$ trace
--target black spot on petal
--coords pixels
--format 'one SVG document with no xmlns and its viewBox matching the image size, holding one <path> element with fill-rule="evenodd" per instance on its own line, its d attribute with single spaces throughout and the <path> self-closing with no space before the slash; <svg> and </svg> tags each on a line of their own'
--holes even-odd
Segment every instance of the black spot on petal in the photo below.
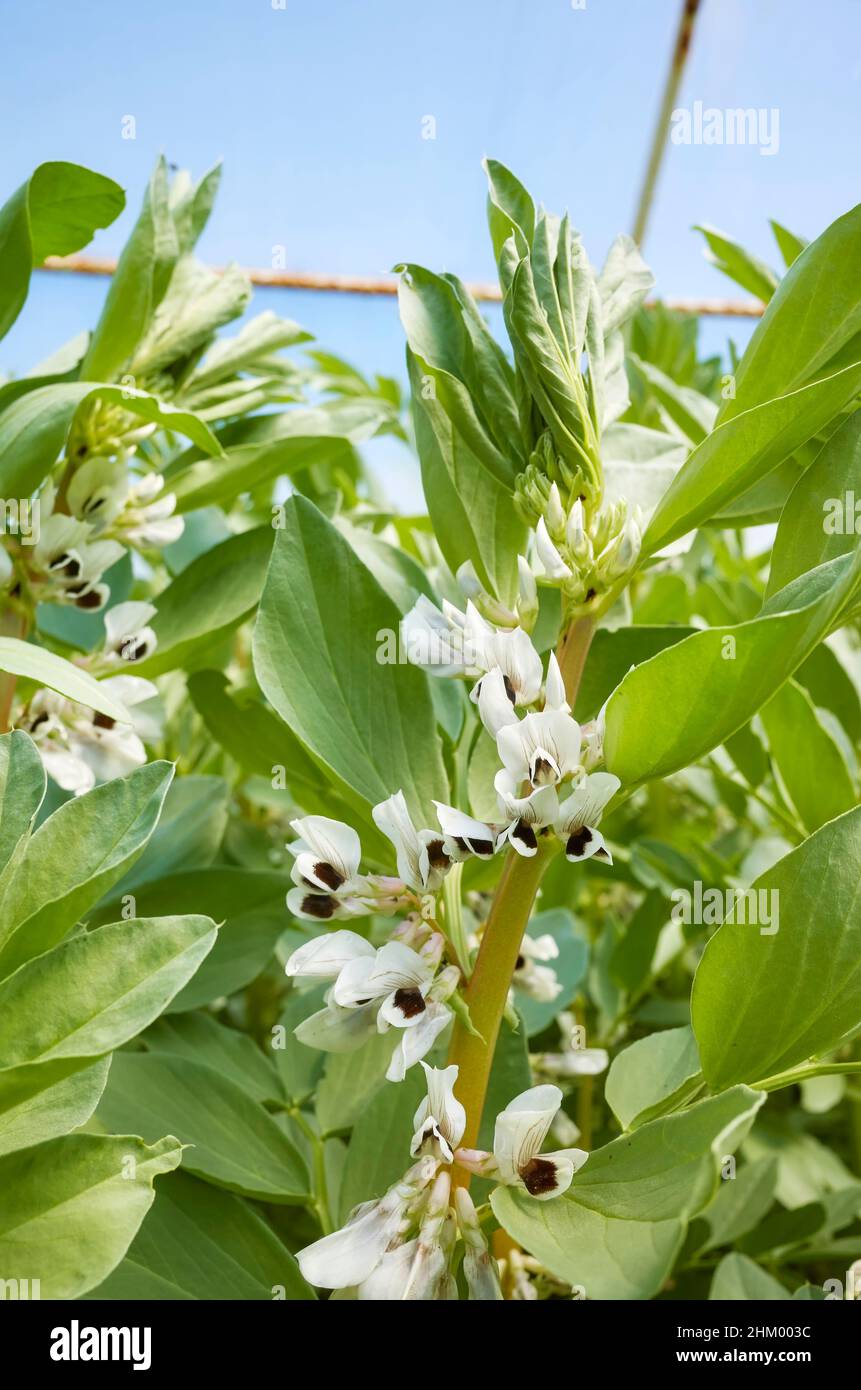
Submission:
<svg viewBox="0 0 861 1390">
<path fill-rule="evenodd" d="M 96 712 L 93 718 L 93 723 L 95 727 L 109 730 L 115 727 L 116 721 L 112 718 L 102 713 Z"/>
<path fill-rule="evenodd" d="M 321 861 L 314 864 L 314 873 L 318 880 L 331 890 L 336 891 L 345 881 L 344 876 L 328 862 Z"/>
<path fill-rule="evenodd" d="M 439 870 L 445 870 L 450 866 L 451 861 L 444 848 L 444 842 L 440 839 L 429 842 L 427 846 L 428 859 L 432 868 Z"/>
<path fill-rule="evenodd" d="M 533 827 L 524 820 L 520 820 L 515 827 L 512 833 L 521 843 L 531 850 L 537 849 L 537 838 Z"/>
<path fill-rule="evenodd" d="M 394 1001 L 395 1006 L 403 1015 L 405 1019 L 411 1019 L 426 1011 L 425 1000 L 419 989 L 413 988 L 401 988 L 396 991 Z"/>
<path fill-rule="evenodd" d="M 556 1165 L 550 1160 L 537 1157 L 530 1160 L 520 1171 L 520 1175 L 529 1193 L 534 1196 L 554 1191 L 557 1185 Z"/>
<path fill-rule="evenodd" d="M 583 826 L 570 835 L 566 847 L 566 856 L 570 858 L 582 858 L 586 848 L 593 838 L 591 830 L 587 826 Z"/>
<path fill-rule="evenodd" d="M 516 693 L 513 684 L 507 675 L 503 674 L 503 681 L 506 695 L 512 705 L 516 705 Z"/>
<path fill-rule="evenodd" d="M 468 842 L 468 848 L 478 857 L 487 857 L 493 854 L 494 847 L 492 841 L 480 839 L 474 839 Z"/>
<path fill-rule="evenodd" d="M 328 896 L 314 893 L 306 895 L 302 902 L 302 911 L 309 916 L 324 920 L 331 918 L 335 910 L 335 900 Z"/>
</svg>

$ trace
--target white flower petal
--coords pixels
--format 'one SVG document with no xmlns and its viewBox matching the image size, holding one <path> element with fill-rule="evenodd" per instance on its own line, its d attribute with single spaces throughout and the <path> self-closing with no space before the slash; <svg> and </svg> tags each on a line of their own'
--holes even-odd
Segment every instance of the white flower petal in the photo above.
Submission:
<svg viewBox="0 0 861 1390">
<path fill-rule="evenodd" d="M 453 807 L 434 801 L 439 823 L 447 840 L 451 840 L 459 851 L 467 851 L 481 858 L 488 858 L 493 855 L 495 848 L 495 836 L 490 827 L 486 824 Z"/>
<path fill-rule="evenodd" d="M 522 1171 L 538 1154 L 552 1122 L 562 1102 L 562 1092 L 556 1085 L 542 1085 L 530 1089 L 516 1097 L 497 1117 L 494 1136 L 494 1154 L 499 1167 L 501 1181 L 510 1184 L 520 1182 Z"/>
<path fill-rule="evenodd" d="M 480 678 L 470 692 L 470 700 L 477 705 L 482 723 L 487 731 L 495 738 L 501 728 L 508 724 L 518 724 L 518 717 L 515 712 L 514 703 L 505 684 L 505 678 L 502 671 L 498 666 Z"/>
<path fill-rule="evenodd" d="M 420 861 L 422 846 L 408 809 L 403 791 L 399 790 L 385 801 L 372 808 L 372 816 L 375 823 L 395 848 L 399 875 L 404 882 L 423 892 Z"/>
<path fill-rule="evenodd" d="M 589 1156 L 588 1152 L 573 1148 L 543 1154 L 531 1160 L 531 1165 L 525 1178 L 521 1176 L 522 1185 L 533 1198 L 543 1201 L 558 1197 L 569 1188 L 574 1175 L 585 1163 Z"/>
<path fill-rule="evenodd" d="M 310 940 L 291 954 L 285 966 L 286 974 L 291 977 L 326 979 L 335 979 L 348 962 L 357 958 L 374 958 L 376 953 L 370 942 L 356 933 L 346 930 L 338 930 Z"/>
<path fill-rule="evenodd" d="M 403 1080 L 408 1069 L 428 1053 L 433 1046 L 437 1038 L 445 1029 L 453 1016 L 450 1010 L 442 1003 L 429 1002 L 418 1026 L 401 1030 L 399 1042 L 395 1049 L 386 1074 L 387 1079 L 394 1082 Z"/>
<path fill-rule="evenodd" d="M 422 1066 L 427 1080 L 428 1094 L 416 1110 L 414 1118 L 414 1133 L 411 1151 L 413 1155 L 417 1154 L 430 1133 L 436 1140 L 445 1163 L 452 1163 L 453 1151 L 459 1144 L 465 1130 L 466 1116 L 464 1106 L 454 1097 L 453 1088 L 458 1076 L 458 1066 L 454 1065 L 439 1069 L 429 1066 L 422 1061 Z"/>
<path fill-rule="evenodd" d="M 563 579 L 571 577 L 572 571 L 562 558 L 550 537 L 543 517 L 540 517 L 535 532 L 535 551 L 547 577 L 553 579 Z"/>
<path fill-rule="evenodd" d="M 558 710 L 564 713 L 570 713 L 570 706 L 567 701 L 564 682 L 555 653 L 551 653 L 548 662 L 547 675 L 545 685 L 545 710 Z"/>
<path fill-rule="evenodd" d="M 378 1203 L 373 1209 L 355 1221 L 297 1252 L 297 1259 L 304 1277 L 309 1283 L 326 1288 L 344 1288 L 361 1284 L 371 1276 L 397 1231 L 400 1219 L 399 1211 L 391 1212 Z"/>
<path fill-rule="evenodd" d="M 321 816 L 314 815 L 294 820 L 291 824 L 299 837 L 298 841 L 288 844 L 287 848 L 295 857 L 304 852 L 316 856 L 318 863 L 318 874 L 330 889 L 335 890 L 343 883 L 357 877 L 361 856 L 361 844 L 357 832 L 351 827 L 339 821 Z M 327 865 L 334 873 L 326 873 Z"/>
</svg>

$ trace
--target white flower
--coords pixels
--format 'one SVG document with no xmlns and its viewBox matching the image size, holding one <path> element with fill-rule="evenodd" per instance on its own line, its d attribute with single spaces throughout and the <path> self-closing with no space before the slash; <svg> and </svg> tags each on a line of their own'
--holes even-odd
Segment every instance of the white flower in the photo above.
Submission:
<svg viewBox="0 0 861 1390">
<path fill-rule="evenodd" d="M 544 710 L 556 710 L 566 713 L 570 713 L 570 706 L 567 701 L 564 682 L 555 653 L 551 653 L 548 660 L 548 666 L 545 687 Z"/>
<path fill-rule="evenodd" d="M 464 614 L 445 601 L 441 612 L 426 596 L 421 596 L 401 622 L 401 635 L 410 661 L 437 675 L 481 676 L 494 668 L 500 668 L 513 703 L 530 704 L 536 700 L 540 690 L 542 672 L 540 658 L 527 633 L 519 626 L 510 629 L 498 628 L 484 619 L 470 599 Z M 477 703 L 481 684 L 479 680 L 470 697 Z"/>
<path fill-rule="evenodd" d="M 425 1009 L 425 999 L 435 974 L 436 964 L 401 941 L 389 941 L 370 956 L 360 955 L 348 962 L 340 972 L 333 987 L 332 998 L 341 1007 L 357 1007 L 372 1002 L 380 1002 L 381 1031 L 385 1031 L 385 1026 L 414 1027 Z"/>
<path fill-rule="evenodd" d="M 551 539 L 543 516 L 539 518 L 535 532 L 535 551 L 547 578 L 552 579 L 566 579 L 572 577 L 572 571 L 562 557 Z"/>
<path fill-rule="evenodd" d="M 515 724 L 509 724 L 500 729 L 497 738 L 497 747 L 504 766 L 518 783 L 527 781 L 536 787 L 542 785 L 556 785 L 567 776 L 580 772 L 580 756 L 581 738 L 579 726 L 571 716 L 558 710 L 546 710 L 539 713 L 530 713 Z"/>
<path fill-rule="evenodd" d="M 95 456 L 77 470 L 68 488 L 68 503 L 74 515 L 89 524 L 95 532 L 110 534 L 132 546 L 146 548 L 154 547 L 161 548 L 177 540 L 183 534 L 184 520 L 173 515 L 176 504 L 175 494 L 162 494 L 163 480 L 158 473 L 149 473 L 139 478 L 129 475 L 124 461 Z"/>
<path fill-rule="evenodd" d="M 91 789 L 95 784 L 126 775 L 148 760 L 143 738 L 154 742 L 160 735 L 160 720 L 152 712 L 141 707 L 157 697 L 157 689 L 151 682 L 133 676 L 117 676 L 101 682 L 101 688 L 115 696 L 129 711 L 133 723 L 123 724 L 47 690 L 39 690 L 30 702 L 26 726 L 38 748 L 47 772 L 64 789 L 78 795 Z"/>
<path fill-rule="evenodd" d="M 444 1290 L 453 1240 L 446 1238 L 446 1227 L 451 1224 L 448 1217 L 451 1186 L 450 1173 L 441 1171 L 434 1180 L 420 1217 L 417 1235 L 412 1239 L 387 1251 L 377 1268 L 357 1289 L 358 1300 L 391 1301 L 429 1301 L 448 1296 Z"/>
<path fill-rule="evenodd" d="M 547 1200 L 567 1191 L 575 1172 L 588 1160 L 588 1152 L 573 1148 L 540 1154 L 541 1146 L 561 1105 L 563 1092 L 554 1084 L 534 1087 L 515 1098 L 497 1117 L 492 1155 L 461 1149 L 456 1152 L 455 1160 L 473 1171 L 495 1176 L 504 1184 L 517 1186 L 539 1200 Z"/>
<path fill-rule="evenodd" d="M 470 1301 L 499 1301 L 503 1299 L 497 1263 L 491 1255 L 480 1225 L 474 1204 L 466 1188 L 460 1187 L 455 1190 L 455 1201 L 459 1227 L 464 1244 L 463 1271 Z"/>
<path fill-rule="evenodd" d="M 494 830 L 488 825 L 451 806 L 434 801 L 438 820 L 445 837 L 444 846 L 445 852 L 452 861 L 459 862 L 473 855 L 479 858 L 491 858 L 496 848 L 496 838 Z"/>
<path fill-rule="evenodd" d="M 428 1095 L 420 1104 L 414 1115 L 414 1133 L 410 1151 L 413 1156 L 427 1149 L 448 1164 L 453 1163 L 453 1153 L 462 1139 L 466 1123 L 465 1107 L 454 1097 L 453 1088 L 458 1076 L 458 1068 L 455 1064 L 442 1069 L 429 1066 L 422 1061 L 427 1083 Z"/>
<path fill-rule="evenodd" d="M 566 528 L 566 541 L 568 549 L 579 565 L 584 566 L 591 564 L 593 559 L 593 549 L 591 540 L 587 532 L 585 511 L 582 500 L 578 497 L 572 506 L 567 519 Z"/>
<path fill-rule="evenodd" d="M 518 717 L 515 712 L 515 700 L 510 688 L 506 686 L 504 674 L 500 668 L 496 667 L 486 674 L 476 685 L 471 693 L 471 697 L 477 704 L 480 718 L 486 730 L 495 739 L 502 728 L 509 724 L 518 723 Z"/>
<path fill-rule="evenodd" d="M 120 559 L 124 553 L 123 547 L 115 541 L 94 539 L 93 527 L 76 517 L 55 512 L 56 493 L 53 484 L 48 483 L 40 495 L 41 521 L 39 541 L 33 548 L 28 564 L 45 589 L 44 601 L 73 605 L 87 611 L 102 608 L 110 595 L 108 587 L 100 582 L 102 574 Z"/>
<path fill-rule="evenodd" d="M 416 830 L 408 809 L 403 791 L 399 791 L 373 808 L 372 814 L 375 824 L 392 843 L 396 852 L 398 872 L 403 882 L 419 893 L 434 892 L 440 887 L 451 865 L 451 860 L 445 846 L 445 837 L 430 829 Z"/>
<path fill-rule="evenodd" d="M 582 726 L 581 731 L 583 742 L 582 758 L 584 767 L 587 772 L 591 772 L 597 765 L 603 761 L 604 752 L 606 701 L 595 719 Z"/>
<path fill-rule="evenodd" d="M 609 1057 L 606 1049 L 594 1048 L 578 1048 L 555 1054 L 541 1054 L 531 1059 L 534 1067 L 547 1075 L 565 1078 L 600 1075 L 609 1065 Z"/>
<path fill-rule="evenodd" d="M 386 1074 L 388 1080 L 394 1082 L 403 1081 L 408 1069 L 428 1053 L 440 1035 L 448 1026 L 453 1016 L 451 1011 L 445 1004 L 430 997 L 426 1001 L 426 1006 L 415 1026 L 407 1029 L 402 1029 Z"/>
<path fill-rule="evenodd" d="M 291 825 L 300 838 L 286 846 L 295 859 L 290 873 L 296 887 L 287 893 L 287 905 L 292 914 L 307 920 L 330 920 L 364 915 L 374 910 L 372 884 L 358 872 L 361 858 L 361 844 L 356 831 L 342 822 L 322 816 L 313 815 L 291 821 Z"/>
<path fill-rule="evenodd" d="M 556 833 L 565 843 L 566 857 L 573 863 L 595 856 L 612 864 L 612 859 L 602 835 L 596 828 L 606 806 L 622 783 L 613 774 L 597 772 L 586 775 L 560 807 L 554 826 Z"/>
<path fill-rule="evenodd" d="M 335 980 L 346 965 L 356 958 L 374 958 L 377 952 L 370 942 L 356 933 L 346 930 L 338 930 L 315 938 L 293 952 L 285 965 L 285 972 L 289 977 L 322 980 Z"/>
<path fill-rule="evenodd" d="M 158 610 L 151 604 L 140 601 L 129 601 L 117 604 L 105 613 L 105 641 L 100 660 L 104 664 L 115 665 L 140 661 L 154 652 L 157 645 L 156 635 L 149 623 Z"/>
<path fill-rule="evenodd" d="M 522 797 L 519 792 L 522 781 L 504 767 L 495 776 L 494 783 L 501 813 L 506 823 L 498 838 L 499 845 L 506 841 L 523 857 L 532 857 L 537 853 L 538 843 L 536 831 L 553 823 L 559 808 L 557 792 L 555 785 L 541 785 Z"/>
<path fill-rule="evenodd" d="M 438 1162 L 426 1155 L 378 1200 L 366 1203 L 356 1209 L 345 1226 L 298 1252 L 297 1259 L 304 1277 L 309 1283 L 326 1288 L 347 1288 L 360 1285 L 371 1276 L 391 1244 L 398 1240 L 406 1221 L 407 1208 L 435 1177 Z"/>
<path fill-rule="evenodd" d="M 548 933 L 535 938 L 524 934 L 513 977 L 513 984 L 530 997 L 540 1002 L 551 1002 L 557 998 L 563 988 L 554 970 L 545 963 L 558 958 L 559 948 L 553 936 Z"/>
</svg>

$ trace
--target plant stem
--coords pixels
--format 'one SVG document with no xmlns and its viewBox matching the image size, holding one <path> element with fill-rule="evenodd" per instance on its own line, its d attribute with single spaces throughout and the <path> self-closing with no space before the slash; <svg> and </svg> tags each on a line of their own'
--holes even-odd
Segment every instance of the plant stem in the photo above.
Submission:
<svg viewBox="0 0 861 1390">
<path fill-rule="evenodd" d="M 0 733 L 8 733 L 11 723 L 11 713 L 16 688 L 17 676 L 7 672 L 0 672 Z M 0 635 L 23 639 L 27 632 L 27 620 L 19 611 L 9 608 L 0 615 Z"/>
<path fill-rule="evenodd" d="M 466 1110 L 466 1126 L 462 1144 L 468 1148 L 476 1148 L 496 1042 L 525 928 L 543 875 L 557 847 L 546 837 L 541 838 L 538 851 L 532 858 L 523 857 L 509 849 L 465 996 L 473 1026 L 481 1036 L 471 1034 L 460 1020 L 456 1020 L 448 1061 L 460 1068 L 455 1092 Z M 565 633 L 557 653 L 568 699 L 573 707 L 594 629 L 594 620 L 587 617 L 576 620 Z M 468 1187 L 470 1174 L 455 1168 L 454 1182 Z"/>
<path fill-rule="evenodd" d="M 819 1076 L 861 1073 L 861 1060 L 852 1062 L 812 1064 L 787 1071 L 759 1081 L 752 1083 L 753 1088 L 771 1092 L 796 1084 L 803 1080 L 812 1079 Z"/>
</svg>

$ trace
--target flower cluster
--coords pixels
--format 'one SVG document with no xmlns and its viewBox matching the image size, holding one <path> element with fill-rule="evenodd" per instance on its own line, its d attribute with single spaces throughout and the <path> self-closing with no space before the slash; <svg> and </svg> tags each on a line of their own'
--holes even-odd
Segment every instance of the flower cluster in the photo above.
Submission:
<svg viewBox="0 0 861 1390">
<path fill-rule="evenodd" d="M 153 742 L 161 736 L 161 721 L 155 684 L 139 676 L 118 674 L 101 681 L 101 686 L 129 710 L 131 724 L 117 724 L 113 719 L 47 689 L 37 690 L 18 721 L 34 740 L 47 772 L 60 787 L 77 795 L 90 790 L 96 783 L 125 775 L 147 761 L 145 742 Z M 78 663 L 95 673 L 110 672 L 142 660 L 156 649 L 156 636 L 149 624 L 156 611 L 149 603 L 131 601 L 116 605 L 105 614 L 105 638 L 102 649 Z"/>
<path fill-rule="evenodd" d="M 539 833 L 553 831 L 564 843 L 567 858 L 575 863 L 594 856 L 613 862 L 598 826 L 604 809 L 621 784 L 614 775 L 592 770 L 603 757 L 603 725 L 601 716 L 591 728 L 582 729 L 571 715 L 557 658 L 551 653 L 543 686 L 541 658 L 523 628 L 497 629 L 484 619 L 470 601 L 464 614 L 447 603 L 440 610 L 423 596 L 403 620 L 405 645 L 412 658 L 423 649 L 432 654 L 427 661 L 416 661 L 434 674 L 479 676 L 469 694 L 487 731 L 494 738 L 502 765 L 494 781 L 502 823 L 495 831 L 497 849 L 508 843 L 522 856 L 537 854 Z M 568 796 L 560 800 L 562 787 L 567 786 Z"/>
<path fill-rule="evenodd" d="M 541 1147 L 560 1105 L 563 1094 L 554 1086 L 535 1087 L 515 1098 L 497 1118 L 492 1154 L 458 1148 L 467 1121 L 463 1107 L 454 1095 L 458 1067 L 436 1069 L 423 1063 L 429 1093 L 415 1113 L 411 1155 L 418 1160 L 383 1196 L 356 1207 L 345 1226 L 299 1251 L 297 1257 L 305 1279 L 319 1287 L 354 1291 L 359 1300 L 456 1300 L 457 1288 L 454 1272 L 460 1242 L 463 1273 L 470 1300 L 490 1301 L 503 1299 L 498 1266 L 490 1251 L 473 1202 L 464 1186 L 452 1191 L 451 1166 L 453 1162 L 544 1200 L 563 1194 L 589 1155 L 575 1148 L 542 1155 Z"/>
</svg>

